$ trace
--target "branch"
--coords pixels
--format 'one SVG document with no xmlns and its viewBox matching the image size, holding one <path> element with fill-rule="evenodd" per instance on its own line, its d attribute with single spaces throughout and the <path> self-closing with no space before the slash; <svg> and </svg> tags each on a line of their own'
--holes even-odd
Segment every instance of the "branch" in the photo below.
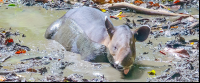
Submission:
<svg viewBox="0 0 200 83">
<path fill-rule="evenodd" d="M 120 2 L 122 3 L 114 3 L 109 5 L 108 7 L 109 9 L 116 8 L 129 8 L 135 10 L 137 12 L 143 13 L 146 14 L 160 15 L 175 16 L 189 16 L 191 15 L 185 14 L 179 14 L 173 13 L 166 11 L 160 10 L 156 10 L 145 8 L 139 6 L 133 5 L 135 4 L 131 4 L 124 2 Z"/>
</svg>

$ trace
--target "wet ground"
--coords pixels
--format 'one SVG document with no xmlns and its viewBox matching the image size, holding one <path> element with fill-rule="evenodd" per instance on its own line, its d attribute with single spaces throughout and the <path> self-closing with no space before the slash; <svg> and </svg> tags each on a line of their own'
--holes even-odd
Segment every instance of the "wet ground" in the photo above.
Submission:
<svg viewBox="0 0 200 83">
<path fill-rule="evenodd" d="M 8 71 L 12 71 L 18 68 L 22 68 L 26 69 L 30 68 L 38 70 L 42 68 L 46 67 L 48 71 L 42 75 L 38 72 L 27 72 L 29 71 L 22 72 L 18 72 L 15 74 L 23 76 L 30 81 L 46 81 L 43 79 L 51 75 L 56 76 L 60 76 L 60 78 L 73 74 L 77 74 L 81 75 L 86 79 L 91 79 L 98 78 L 98 76 L 104 76 L 106 80 L 111 81 L 117 81 L 146 82 L 147 78 L 151 78 L 147 72 L 154 70 L 156 71 L 156 76 L 161 75 L 166 69 L 170 68 L 169 65 L 172 65 L 175 57 L 171 56 L 167 56 L 160 53 L 159 50 L 154 51 L 157 47 L 160 42 L 164 46 L 167 41 L 174 40 L 175 38 L 174 36 L 170 37 L 164 37 L 164 36 L 156 38 L 151 34 L 148 39 L 144 42 L 136 42 L 136 59 L 134 65 L 132 69 L 128 75 L 124 76 L 119 71 L 114 68 L 108 63 L 92 63 L 81 60 L 79 54 L 74 53 L 66 51 L 60 44 L 53 40 L 48 40 L 44 38 L 45 31 L 50 24 L 65 14 L 69 10 L 59 10 L 51 9 L 47 10 L 39 6 L 26 6 L 20 5 L 13 7 L 8 7 L 6 3 L 0 6 L 0 28 L 3 28 L 7 30 L 10 28 L 14 31 L 17 31 L 26 35 L 26 37 L 16 36 L 17 37 L 12 37 L 15 43 L 19 43 L 22 45 L 28 46 L 31 50 L 24 54 L 15 54 L 10 58 L 1 64 L 0 72 Z M 132 13 L 125 13 L 125 15 L 131 16 L 128 18 L 136 20 L 141 18 L 137 17 L 139 16 L 146 18 L 164 17 L 165 16 L 148 15 Z M 58 58 L 52 60 L 44 58 L 40 60 L 50 64 L 33 64 L 34 60 L 32 61 L 27 60 L 27 61 L 20 61 L 28 58 L 41 57 L 45 57 L 49 57 Z M 115 26 L 121 25 L 126 22 L 125 18 L 120 19 L 122 20 L 118 19 L 119 20 L 111 19 L 111 20 Z M 196 35 L 183 36 L 187 42 L 192 39 L 199 39 L 199 34 L 194 34 Z M 63 70 L 58 68 L 62 67 L 61 63 L 63 62 L 74 63 L 66 66 Z M 192 9 L 190 14 L 195 15 L 199 14 L 196 9 Z M 174 20 L 177 17 L 167 16 L 166 19 Z M 153 45 L 147 44 L 149 41 L 153 42 Z M 140 26 L 136 26 L 136 28 L 131 29 L 134 30 Z M 25 65 L 20 64 L 23 62 Z M 148 54 L 144 54 L 145 51 Z M 1 55 L 4 53 L 0 53 Z"/>
</svg>

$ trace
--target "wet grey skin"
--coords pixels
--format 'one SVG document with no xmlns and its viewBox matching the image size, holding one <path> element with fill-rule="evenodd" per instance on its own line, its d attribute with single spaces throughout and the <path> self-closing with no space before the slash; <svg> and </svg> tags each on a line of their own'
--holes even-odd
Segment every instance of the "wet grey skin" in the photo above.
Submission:
<svg viewBox="0 0 200 83">
<path fill-rule="evenodd" d="M 145 25 L 134 31 L 134 32 L 130 30 L 130 29 L 127 25 L 113 26 L 112 22 L 110 20 L 109 16 L 97 9 L 89 7 L 82 7 L 80 8 L 72 9 L 67 12 L 64 16 L 57 20 L 48 27 L 45 34 L 45 38 L 50 39 L 56 40 L 58 42 L 63 46 L 64 46 L 67 51 L 70 51 L 81 54 L 81 58 L 88 61 L 93 58 L 98 57 L 98 59 L 104 59 L 97 56 L 105 56 L 111 64 L 113 64 L 116 69 L 122 70 L 126 70 L 126 75 L 129 70 L 133 64 L 136 56 L 135 43 L 137 41 L 141 42 L 145 41 L 148 37 L 150 30 L 149 26 Z"/>
</svg>

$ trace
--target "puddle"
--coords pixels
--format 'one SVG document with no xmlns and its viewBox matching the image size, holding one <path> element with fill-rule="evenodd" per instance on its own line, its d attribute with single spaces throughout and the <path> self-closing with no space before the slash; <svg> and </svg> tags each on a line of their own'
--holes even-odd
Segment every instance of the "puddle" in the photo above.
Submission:
<svg viewBox="0 0 200 83">
<path fill-rule="evenodd" d="M 165 37 L 153 38 L 153 36 L 151 36 L 144 42 L 136 42 L 136 55 L 136 59 L 139 58 L 143 58 L 140 60 L 136 60 L 134 65 L 130 71 L 130 73 L 124 77 L 119 71 L 115 69 L 108 63 L 101 63 L 101 67 L 92 65 L 90 64 L 92 63 L 84 61 L 80 59 L 80 55 L 75 53 L 69 52 L 64 50 L 64 47 L 60 45 L 60 44 L 53 40 L 49 40 L 45 39 L 44 35 L 47 28 L 50 24 L 62 16 L 68 11 L 66 10 L 55 10 L 53 9 L 47 10 L 39 6 L 29 6 L 31 7 L 20 5 L 21 6 L 12 7 L 8 7 L 5 5 L 1 5 L 0 10 L 0 28 L 5 28 L 9 30 L 10 26 L 13 31 L 18 31 L 26 35 L 25 39 L 19 36 L 15 37 L 14 36 L 15 43 L 19 43 L 23 45 L 27 46 L 31 48 L 31 51 L 27 52 L 26 54 L 16 55 L 13 56 L 5 62 L 0 65 L 4 65 L 11 64 L 13 65 L 3 67 L 3 69 L 12 70 L 14 67 L 14 65 L 19 64 L 23 58 L 24 59 L 31 58 L 41 56 L 39 57 L 47 56 L 51 56 L 49 55 L 52 51 L 63 50 L 64 54 L 62 61 L 74 62 L 74 65 L 67 66 L 63 71 L 63 75 L 61 76 L 67 76 L 71 74 L 76 73 L 84 76 L 84 78 L 91 79 L 96 75 L 104 75 L 107 80 L 112 81 L 116 81 L 139 82 L 146 82 L 149 77 L 147 72 L 154 70 L 156 71 L 156 75 L 160 75 L 163 71 L 167 69 L 170 64 L 169 62 L 166 62 L 172 58 L 167 58 L 158 51 L 153 52 L 154 47 L 156 47 L 160 42 L 163 46 L 167 41 L 172 40 L 176 39 L 175 38 L 174 36 L 170 37 L 171 38 Z M 25 77 L 29 80 L 32 76 L 37 81 L 41 81 L 41 79 L 40 78 L 53 74 L 58 70 L 55 69 L 51 71 L 49 71 L 44 75 L 40 75 L 40 73 L 29 73 L 31 72 L 17 73 Z M 158 16 L 138 14 L 132 13 L 132 15 L 136 15 L 134 17 L 130 17 L 130 19 L 138 19 L 138 15 L 146 18 L 153 17 L 158 17 Z M 121 25 L 126 22 L 124 18 L 121 20 L 117 20 L 111 19 L 111 20 L 115 26 Z M 187 40 L 194 39 L 198 39 L 199 41 L 199 37 L 197 34 L 193 36 L 182 36 Z M 46 65 L 44 66 L 51 70 L 52 68 L 59 61 L 51 61 L 52 64 Z M 147 44 L 149 40 L 153 42 L 153 45 L 147 45 Z M 155 61 L 155 58 L 159 59 L 161 61 Z M 191 12 L 195 14 L 200 14 L 197 12 Z M 144 52 L 148 52 L 148 54 L 143 54 Z M 130 13 L 126 13 L 124 14 L 130 15 Z M 170 18 L 174 18 L 172 17 L 167 17 Z M 132 29 L 133 31 L 136 29 Z M 57 57 L 61 58 L 61 56 Z M 164 16 L 159 16 L 162 17 Z"/>
</svg>

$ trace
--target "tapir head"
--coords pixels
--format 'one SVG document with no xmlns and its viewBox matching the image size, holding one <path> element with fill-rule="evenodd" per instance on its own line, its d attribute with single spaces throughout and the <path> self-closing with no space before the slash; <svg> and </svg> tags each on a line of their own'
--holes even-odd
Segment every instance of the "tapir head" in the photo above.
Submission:
<svg viewBox="0 0 200 83">
<path fill-rule="evenodd" d="M 132 32 L 127 25 L 124 25 L 118 26 L 114 28 L 111 23 L 107 20 L 106 21 L 106 25 L 107 31 L 109 35 L 110 39 L 110 41 L 107 46 L 108 50 L 109 48 L 110 55 L 107 56 L 109 61 L 118 69 L 121 70 L 123 70 L 125 75 L 126 74 L 130 71 L 129 70 L 133 64 L 134 60 L 135 60 L 136 54 L 135 42 L 137 41 L 142 42 L 147 39 L 150 32 L 150 30 L 149 26 L 143 25 L 145 26 L 142 26 L 138 29 Z"/>
</svg>

